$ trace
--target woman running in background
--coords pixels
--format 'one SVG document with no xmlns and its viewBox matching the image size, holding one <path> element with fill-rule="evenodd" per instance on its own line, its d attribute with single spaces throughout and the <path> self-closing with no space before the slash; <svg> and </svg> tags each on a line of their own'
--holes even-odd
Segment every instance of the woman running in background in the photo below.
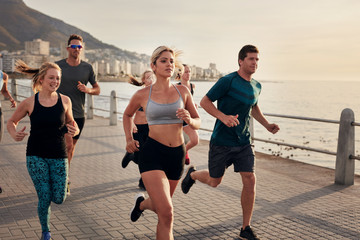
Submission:
<svg viewBox="0 0 360 240">
<path fill-rule="evenodd" d="M 183 65 L 183 69 L 180 67 L 177 75 L 175 79 L 180 81 L 177 85 L 182 85 L 187 87 L 190 91 L 190 92 L 193 97 L 195 86 L 195 84 L 191 83 L 190 84 L 191 74 L 191 69 L 188 65 L 184 64 Z M 186 149 L 185 164 L 188 165 L 190 164 L 190 160 L 189 156 L 188 151 L 199 143 L 199 136 L 197 131 L 190 127 L 184 122 L 183 126 L 183 130 L 187 135 L 189 137 L 189 141 L 186 144 Z M 195 104 L 195 105 L 197 109 L 197 105 Z"/>
<path fill-rule="evenodd" d="M 141 149 L 145 142 L 148 136 L 149 130 L 148 124 L 146 119 L 146 115 L 142 107 L 140 107 L 135 114 L 133 122 L 134 122 L 135 126 L 133 126 L 133 139 L 139 141 L 140 149 Z M 155 82 L 155 78 L 154 74 L 152 70 L 147 70 L 142 74 L 141 81 L 142 82 L 138 82 L 134 77 L 130 76 L 130 83 L 136 86 L 142 86 L 147 87 Z M 122 168 L 126 168 L 130 161 L 132 161 L 137 164 L 138 164 L 139 151 L 132 153 L 126 152 L 126 153 L 122 160 Z M 138 186 L 142 189 L 146 190 L 141 177 L 140 177 Z"/>
</svg>

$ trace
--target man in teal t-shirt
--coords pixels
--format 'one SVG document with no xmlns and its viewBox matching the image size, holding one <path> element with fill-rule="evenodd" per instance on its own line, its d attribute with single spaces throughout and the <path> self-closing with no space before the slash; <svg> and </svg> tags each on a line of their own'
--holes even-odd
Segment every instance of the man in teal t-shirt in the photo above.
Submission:
<svg viewBox="0 0 360 240">
<path fill-rule="evenodd" d="M 237 116 L 238 121 L 236 121 L 237 126 L 234 127 L 225 125 L 220 119 L 217 118 L 211 139 L 211 144 L 222 146 L 241 146 L 250 144 L 249 120 L 253 106 L 257 105 L 258 97 L 260 95 L 261 87 L 260 83 L 253 79 L 248 81 L 241 77 L 237 72 L 233 72 L 219 79 L 214 86 L 210 89 L 206 95 L 211 102 L 217 101 L 217 109 L 221 111 L 223 114 Z"/>
<path fill-rule="evenodd" d="M 225 171 L 230 165 L 234 165 L 234 171 L 239 172 L 242 179 L 243 185 L 241 201 L 243 212 L 243 222 L 240 234 L 240 239 L 259 239 L 253 231 L 250 226 L 255 200 L 255 190 L 256 180 L 254 171 L 255 165 L 255 156 L 253 148 L 251 144 L 251 138 L 249 130 L 249 122 L 251 115 L 270 132 L 274 134 L 279 130 L 278 125 L 268 122 L 262 113 L 258 105 L 258 100 L 261 90 L 261 84 L 251 77 L 255 73 L 259 59 L 259 51 L 255 46 L 247 45 L 240 50 L 238 58 L 239 70 L 229 74 L 219 79 L 216 83 L 201 100 L 200 104 L 208 113 L 216 118 L 215 126 L 210 140 L 209 159 L 209 170 L 196 170 L 194 166 L 190 166 L 185 177 L 182 182 L 182 191 L 186 194 L 190 189 L 196 180 L 214 187 L 218 186 L 222 181 Z M 212 103 L 217 100 L 217 107 Z"/>
</svg>

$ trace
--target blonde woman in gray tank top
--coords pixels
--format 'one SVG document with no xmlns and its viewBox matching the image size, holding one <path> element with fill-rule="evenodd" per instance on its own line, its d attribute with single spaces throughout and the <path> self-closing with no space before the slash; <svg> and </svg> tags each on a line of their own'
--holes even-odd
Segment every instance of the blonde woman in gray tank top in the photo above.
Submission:
<svg viewBox="0 0 360 240">
<path fill-rule="evenodd" d="M 135 93 L 131 99 L 124 113 L 123 122 L 127 145 L 126 150 L 131 153 L 139 150 L 139 143 L 133 139 L 132 132 L 132 117 L 141 106 L 145 110 L 149 127 L 149 136 L 144 145 L 140 153 L 139 162 L 139 169 L 149 197 L 145 198 L 144 194 L 142 193 L 135 196 L 135 203 L 130 215 L 133 222 L 137 221 L 144 210 L 152 210 L 158 215 L 158 221 L 156 239 L 173 239 L 173 227 L 174 215 L 172 197 L 183 172 L 185 157 L 185 148 L 183 134 L 183 120 L 194 129 L 199 129 L 200 125 L 200 117 L 195 107 L 189 90 L 184 86 L 176 86 L 171 83 L 170 79 L 174 72 L 177 53 L 171 48 L 164 46 L 159 46 L 153 53 L 151 59 L 151 67 L 155 74 L 157 80 L 155 84 L 140 90 Z"/>
</svg>

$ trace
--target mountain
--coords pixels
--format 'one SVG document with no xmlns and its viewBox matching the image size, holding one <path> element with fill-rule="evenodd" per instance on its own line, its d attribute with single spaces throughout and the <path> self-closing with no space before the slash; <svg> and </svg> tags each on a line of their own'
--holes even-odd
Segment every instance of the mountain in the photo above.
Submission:
<svg viewBox="0 0 360 240">
<path fill-rule="evenodd" d="M 87 49 L 111 49 L 119 55 L 127 56 L 130 59 L 141 59 L 144 55 L 122 50 L 112 45 L 107 44 L 97 39 L 90 34 L 66 23 L 58 19 L 50 17 L 26 6 L 22 0 L 0 0 L 0 50 L 6 50 L 10 51 L 23 50 L 25 45 L 25 41 L 31 41 L 35 39 L 41 39 L 45 41 L 49 41 L 51 47 L 59 47 L 61 43 L 67 42 L 68 38 L 71 34 L 78 34 L 83 37 Z"/>
</svg>

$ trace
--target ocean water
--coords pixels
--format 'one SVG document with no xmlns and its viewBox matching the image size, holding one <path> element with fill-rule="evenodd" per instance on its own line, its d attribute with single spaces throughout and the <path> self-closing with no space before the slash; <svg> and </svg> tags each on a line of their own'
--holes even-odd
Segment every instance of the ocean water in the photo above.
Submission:
<svg viewBox="0 0 360 240">
<path fill-rule="evenodd" d="M 262 91 L 258 103 L 263 113 L 287 115 L 316 118 L 331 120 L 339 120 L 342 110 L 346 108 L 351 108 L 354 112 L 356 122 L 360 122 L 360 103 L 359 98 L 360 86 L 360 82 L 312 81 L 261 81 L 262 87 Z M 336 152 L 339 127 L 339 124 L 317 122 L 267 116 L 267 119 L 271 122 L 277 123 L 280 127 L 280 131 L 274 135 L 270 133 L 263 127 L 255 121 L 254 128 L 254 134 L 256 138 L 266 139 L 314 148 Z M 280 156 L 286 158 L 334 169 L 335 165 L 336 156 L 304 150 L 255 141 L 254 144 L 256 151 Z M 101 90 L 101 95 L 94 98 L 94 103 L 96 108 L 109 109 L 109 95 L 113 89 L 116 93 L 117 97 L 122 98 L 118 100 L 118 112 L 123 112 L 127 105 L 130 97 L 140 88 L 125 82 L 100 82 Z M 194 101 L 199 105 L 201 99 L 214 84 L 214 82 L 200 82 L 194 81 L 195 87 Z M 215 119 L 200 108 L 199 113 L 202 120 L 202 128 L 213 130 Z M 360 127 L 355 127 L 355 154 L 360 156 L 360 137 L 356 135 L 359 131 Z M 211 133 L 199 130 L 199 135 L 201 139 L 210 140 Z M 108 117 L 110 113 L 95 110 L 95 114 L 104 117 Z M 360 161 L 355 159 L 356 174 L 360 174 Z M 123 118 L 119 113 L 119 120 Z"/>
</svg>

